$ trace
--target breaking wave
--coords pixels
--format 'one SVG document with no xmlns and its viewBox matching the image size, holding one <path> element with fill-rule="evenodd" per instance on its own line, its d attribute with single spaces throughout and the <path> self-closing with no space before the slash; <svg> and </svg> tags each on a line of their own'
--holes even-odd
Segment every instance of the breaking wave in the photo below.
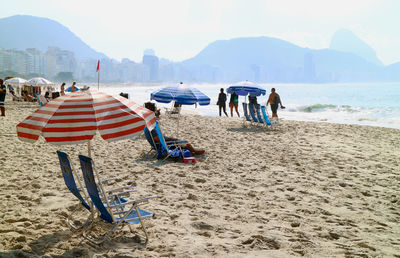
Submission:
<svg viewBox="0 0 400 258">
<path fill-rule="evenodd" d="M 321 104 L 314 104 L 312 105 L 299 105 L 287 107 L 286 110 L 279 110 L 278 113 L 282 114 L 282 116 L 289 120 L 312 121 L 338 123 L 367 125 L 388 127 L 400 129 L 400 109 L 391 107 L 383 108 L 377 108 L 355 107 L 347 105 Z"/>
<path fill-rule="evenodd" d="M 289 109 L 289 111 L 298 112 L 305 112 L 309 113 L 318 112 L 330 111 L 343 112 L 343 111 L 348 112 L 357 112 L 361 109 L 357 108 L 354 108 L 350 106 L 346 105 L 323 104 L 322 104 L 315 104 L 311 105 L 299 106 L 294 109 Z"/>
</svg>

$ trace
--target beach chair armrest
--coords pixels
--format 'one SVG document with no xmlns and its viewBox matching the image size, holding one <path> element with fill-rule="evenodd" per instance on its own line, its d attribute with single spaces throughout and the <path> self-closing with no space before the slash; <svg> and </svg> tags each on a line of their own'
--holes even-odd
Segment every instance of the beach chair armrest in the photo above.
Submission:
<svg viewBox="0 0 400 258">
<path fill-rule="evenodd" d="M 111 193 L 121 191 L 125 189 L 132 188 L 134 187 L 132 186 L 121 186 L 123 187 L 119 187 L 109 190 L 105 191 L 108 193 Z M 135 191 L 137 190 L 132 190 Z"/>
<path fill-rule="evenodd" d="M 166 141 L 167 146 L 169 144 L 185 144 L 189 142 L 181 140 L 177 140 L 175 141 Z"/>
<path fill-rule="evenodd" d="M 136 190 L 130 190 L 122 192 L 121 192 L 114 194 L 108 195 L 109 200 L 113 200 L 124 197 L 125 198 L 129 197 L 131 192 L 136 192 Z"/>
<path fill-rule="evenodd" d="M 182 141 L 168 141 L 167 143 L 166 141 L 167 147 L 185 147 L 188 142 Z"/>
<path fill-rule="evenodd" d="M 119 178 L 116 177 L 112 177 L 114 178 L 109 178 L 102 181 L 102 184 L 108 184 L 112 181 L 114 181 Z"/>
<path fill-rule="evenodd" d="M 147 202 L 150 199 L 157 198 L 157 196 L 148 196 L 150 197 L 146 197 L 139 199 L 126 202 L 114 205 L 110 205 L 110 208 L 118 208 L 128 205 L 132 204 L 135 205 L 143 202 Z"/>
</svg>

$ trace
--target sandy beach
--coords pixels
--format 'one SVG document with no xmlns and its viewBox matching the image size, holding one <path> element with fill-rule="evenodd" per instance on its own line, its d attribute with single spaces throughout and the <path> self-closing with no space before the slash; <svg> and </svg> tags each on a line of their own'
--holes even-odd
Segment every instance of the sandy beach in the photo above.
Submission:
<svg viewBox="0 0 400 258">
<path fill-rule="evenodd" d="M 87 145 L 54 146 L 41 139 L 35 144 L 23 143 L 17 139 L 15 126 L 38 107 L 7 101 L 6 104 L 6 118 L 0 117 L 1 154 L 0 159 L 0 257 L 32 257 L 36 256 L 67 257 L 163 257 L 167 256 L 190 257 L 287 257 L 295 256 L 316 257 L 400 257 L 400 130 L 376 127 L 289 121 L 284 121 L 272 130 L 259 127 L 243 127 L 241 119 L 185 115 L 179 122 L 179 138 L 192 142 L 194 146 L 207 149 L 206 155 L 197 158 L 197 164 L 187 164 L 171 161 L 157 161 L 149 151 L 150 147 L 144 137 L 112 143 L 107 143 L 97 135 L 93 143 L 93 157 L 103 178 L 118 176 L 120 185 L 133 185 L 137 191 L 131 198 L 153 195 L 159 196 L 142 207 L 156 213 L 156 218 L 145 221 L 151 236 L 146 246 L 138 244 L 138 236 L 130 233 L 127 227 L 112 236 L 110 240 L 99 246 L 93 245 L 83 238 L 80 231 L 71 231 L 64 220 L 77 203 L 75 197 L 67 190 L 62 177 L 56 153 L 59 148 L 70 155 L 79 174 L 78 154 L 87 154 Z M 169 136 L 177 136 L 176 120 L 163 116 L 160 121 L 164 133 Z"/>
</svg>

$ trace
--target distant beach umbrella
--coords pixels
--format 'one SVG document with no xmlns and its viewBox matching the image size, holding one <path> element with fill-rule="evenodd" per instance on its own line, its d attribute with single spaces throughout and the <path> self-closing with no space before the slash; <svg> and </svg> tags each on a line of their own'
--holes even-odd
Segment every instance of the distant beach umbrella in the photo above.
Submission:
<svg viewBox="0 0 400 258">
<path fill-rule="evenodd" d="M 24 79 L 19 77 L 13 77 L 15 78 L 8 79 L 3 82 L 6 84 L 15 85 L 19 85 L 18 86 L 27 82 L 28 81 Z"/>
<path fill-rule="evenodd" d="M 40 77 L 36 77 L 29 80 L 24 83 L 25 85 L 38 86 L 53 86 L 54 84 L 54 83 L 44 78 Z"/>
<path fill-rule="evenodd" d="M 75 144 L 87 142 L 90 157 L 90 141 L 98 131 L 101 137 L 105 140 L 110 142 L 134 137 L 140 135 L 146 126 L 150 129 L 154 128 L 156 120 L 155 116 L 153 112 L 121 96 L 114 96 L 95 91 L 88 91 L 84 92 L 76 92 L 56 98 L 34 112 L 23 121 L 17 125 L 17 132 L 19 140 L 30 142 L 36 142 L 41 134 L 47 142 L 58 145 Z"/>
<path fill-rule="evenodd" d="M 69 87 L 64 91 L 68 92 L 72 92 L 72 86 Z M 80 89 L 79 88 L 75 86 L 75 91 L 79 91 Z"/>
<path fill-rule="evenodd" d="M 175 100 L 175 104 L 182 105 L 191 105 L 198 104 L 202 106 L 209 105 L 211 101 L 209 97 L 195 88 L 189 87 L 185 85 L 181 82 L 178 86 L 170 86 L 154 91 L 151 95 L 150 99 L 162 103 L 169 103 Z M 178 118 L 177 127 L 177 136 L 179 131 L 179 120 Z"/>
<path fill-rule="evenodd" d="M 170 86 L 162 88 L 151 93 L 150 99 L 162 103 L 169 103 L 173 101 L 177 104 L 184 105 L 193 105 L 198 103 L 201 106 L 210 104 L 210 98 L 196 88 L 189 87 L 182 84 L 175 86 Z"/>
<path fill-rule="evenodd" d="M 246 96 L 249 95 L 254 97 L 257 96 L 264 95 L 266 94 L 266 90 L 260 87 L 256 84 L 252 82 L 247 81 L 243 81 L 234 84 L 227 89 L 227 93 L 231 94 L 234 92 L 238 95 L 242 96 Z"/>
</svg>

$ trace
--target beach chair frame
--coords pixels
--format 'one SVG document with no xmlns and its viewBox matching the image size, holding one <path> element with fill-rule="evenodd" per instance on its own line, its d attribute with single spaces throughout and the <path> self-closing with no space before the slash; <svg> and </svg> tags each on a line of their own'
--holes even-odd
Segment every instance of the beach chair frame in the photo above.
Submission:
<svg viewBox="0 0 400 258">
<path fill-rule="evenodd" d="M 165 114 L 168 116 L 172 116 L 176 115 L 179 116 L 182 108 L 181 105 L 176 106 L 176 102 L 174 100 L 171 105 L 172 105 L 171 108 L 165 108 Z"/>
<path fill-rule="evenodd" d="M 8 95 L 10 95 L 8 96 L 12 98 L 12 101 L 24 102 L 26 100 L 22 99 L 18 98 L 18 97 L 13 95 L 11 92 L 7 92 Z"/>
<path fill-rule="evenodd" d="M 252 119 L 255 124 L 258 124 L 259 123 L 257 118 L 256 117 L 254 112 L 255 108 L 254 104 L 253 103 L 249 103 L 249 112 Z"/>
<path fill-rule="evenodd" d="M 66 220 L 69 226 L 73 229 L 79 229 L 83 227 L 88 224 L 89 220 L 93 219 L 94 214 L 93 213 L 92 205 L 88 196 L 82 184 L 81 180 L 75 170 L 70 159 L 69 155 L 64 152 L 58 150 L 57 153 L 59 159 L 61 170 L 65 183 L 67 187 L 74 196 L 78 198 L 79 202 L 74 209 L 68 216 Z M 78 226 L 73 223 L 73 215 L 81 208 L 86 208 L 90 213 L 89 217 L 86 220 L 81 226 Z M 77 188 L 76 181 L 78 182 L 81 191 Z M 83 192 L 84 198 L 80 193 Z"/>
<path fill-rule="evenodd" d="M 37 99 L 41 107 L 42 106 L 43 106 L 47 104 L 48 102 L 46 98 L 38 93 L 37 94 Z"/>
<path fill-rule="evenodd" d="M 111 235 L 111 234 L 117 230 L 119 226 L 124 226 L 128 224 L 131 232 L 133 232 L 131 225 L 140 223 L 142 229 L 145 235 L 146 240 L 145 243 L 148 243 L 148 234 L 143 219 L 151 217 L 155 217 L 153 213 L 140 209 L 139 204 L 150 201 L 148 200 L 157 197 L 155 196 L 151 196 L 131 201 L 127 201 L 120 196 L 125 195 L 129 195 L 131 191 L 127 191 L 117 194 L 108 194 L 112 191 L 106 191 L 102 182 L 100 176 L 92 159 L 83 155 L 79 155 L 79 158 L 84 179 L 87 191 L 92 202 L 98 211 L 99 215 L 96 220 L 92 220 L 92 222 L 83 233 L 83 235 L 86 239 L 95 244 L 100 244 L 107 240 Z M 90 236 L 89 233 L 96 222 L 100 220 L 100 219 L 112 225 L 110 230 L 98 240 Z M 130 209 L 126 209 L 127 205 L 131 205 Z"/>
<path fill-rule="evenodd" d="M 266 106 L 261 106 L 262 114 L 264 118 L 264 120 L 266 124 L 267 125 L 272 126 L 272 124 L 270 120 L 269 119 L 268 115 L 266 111 Z"/>
<path fill-rule="evenodd" d="M 261 106 L 262 105 L 258 104 L 256 106 L 256 112 L 257 118 L 259 123 L 263 125 L 267 125 L 263 118 L 262 119 L 261 110 Z"/>
<path fill-rule="evenodd" d="M 250 122 L 251 125 L 253 122 L 253 120 L 249 117 L 248 110 L 248 104 L 244 102 L 242 103 L 243 107 L 243 111 L 244 115 L 243 125 L 246 125 L 246 122 Z"/>
<path fill-rule="evenodd" d="M 158 148 L 156 143 L 152 135 L 150 130 L 146 127 L 144 129 L 144 134 L 146 139 L 149 143 L 151 147 L 151 149 L 146 153 L 149 153 L 153 151 L 158 152 Z"/>
<path fill-rule="evenodd" d="M 272 125 L 270 121 L 267 113 L 266 112 L 265 107 L 260 105 L 261 104 L 257 104 L 256 108 L 256 112 L 259 123 L 263 125 L 266 128 Z"/>
<path fill-rule="evenodd" d="M 191 156 L 190 151 L 183 148 L 183 144 L 187 145 L 186 144 L 186 143 L 179 141 L 171 141 L 167 142 L 164 137 L 164 136 L 161 131 L 161 129 L 158 123 L 156 123 L 155 129 L 160 142 L 160 143 L 158 147 L 158 154 L 157 158 L 160 160 L 164 153 L 166 153 L 166 155 L 163 160 L 165 160 L 170 157 L 176 158 L 181 157 L 189 157 Z M 169 148 L 171 147 L 175 147 L 173 149 Z"/>
</svg>

